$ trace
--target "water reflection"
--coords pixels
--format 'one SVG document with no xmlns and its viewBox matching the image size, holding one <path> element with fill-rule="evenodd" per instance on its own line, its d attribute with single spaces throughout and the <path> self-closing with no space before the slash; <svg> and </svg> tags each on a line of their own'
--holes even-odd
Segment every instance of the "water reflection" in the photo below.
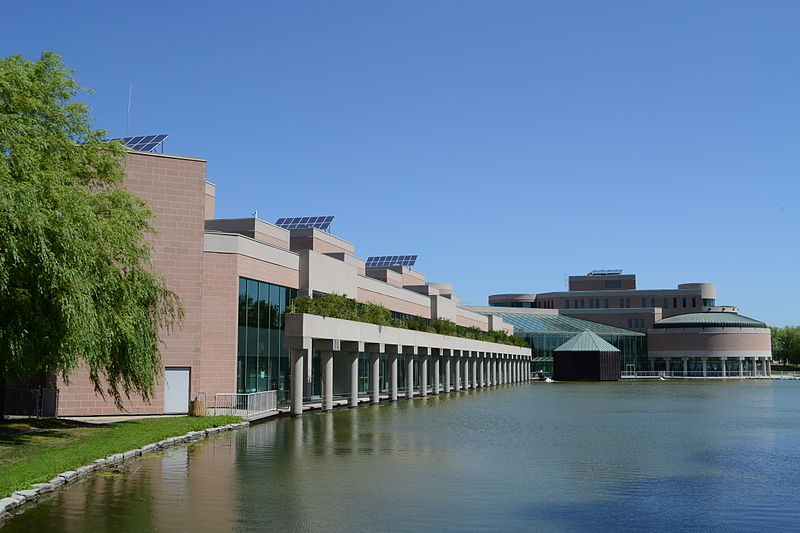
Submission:
<svg viewBox="0 0 800 533">
<path fill-rule="evenodd" d="M 554 529 L 710 529 L 791 528 L 792 497 L 799 487 L 794 475 L 800 468 L 795 452 L 800 442 L 800 397 L 795 382 L 744 381 L 735 383 L 697 382 L 529 385 L 422 398 L 396 403 L 275 420 L 132 463 L 119 472 L 96 475 L 7 522 L 6 531 L 266 531 L 410 531 L 415 530 L 464 531 Z"/>
</svg>

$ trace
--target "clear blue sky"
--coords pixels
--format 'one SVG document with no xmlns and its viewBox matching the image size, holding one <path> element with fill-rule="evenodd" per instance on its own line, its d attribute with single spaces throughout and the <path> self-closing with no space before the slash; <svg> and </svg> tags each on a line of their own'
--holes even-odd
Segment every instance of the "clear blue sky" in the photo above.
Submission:
<svg viewBox="0 0 800 533">
<path fill-rule="evenodd" d="M 719 303 L 739 305 L 742 313 L 776 325 L 799 324 L 800 131 L 800 1 L 674 1 L 321 1 L 313 2 L 12 2 L 4 7 L 0 54 L 36 58 L 44 48 L 59 52 L 82 84 L 97 91 L 89 99 L 98 125 L 118 137 L 124 133 L 129 84 L 134 83 L 130 135 L 170 132 L 166 152 L 208 158 L 209 179 L 218 185 L 218 217 L 242 217 L 255 210 L 268 222 L 282 216 L 337 215 L 331 232 L 356 244 L 358 256 L 419 253 L 417 267 L 430 281 L 449 282 L 467 304 L 483 305 L 489 293 L 562 290 L 565 276 L 600 268 L 619 268 L 637 274 L 640 288 L 670 288 L 681 282 L 716 282 Z"/>
</svg>

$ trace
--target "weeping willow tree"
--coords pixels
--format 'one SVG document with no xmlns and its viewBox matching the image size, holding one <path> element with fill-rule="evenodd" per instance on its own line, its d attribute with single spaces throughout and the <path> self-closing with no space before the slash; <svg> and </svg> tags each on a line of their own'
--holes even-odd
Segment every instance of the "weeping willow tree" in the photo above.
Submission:
<svg viewBox="0 0 800 533">
<path fill-rule="evenodd" d="M 28 61 L 19 56 L 0 58 L 0 388 L 11 380 L 60 375 L 65 381 L 83 363 L 98 394 L 112 398 L 118 407 L 133 394 L 150 401 L 162 368 L 159 352 L 161 332 L 173 327 L 183 317 L 180 301 L 151 267 L 151 247 L 145 237 L 154 231 L 149 222 L 153 215 L 144 201 L 124 188 L 123 147 L 117 142 L 108 142 L 105 131 L 93 129 L 88 107 L 75 98 L 84 93 L 58 55 L 45 51 L 38 61 Z"/>
</svg>

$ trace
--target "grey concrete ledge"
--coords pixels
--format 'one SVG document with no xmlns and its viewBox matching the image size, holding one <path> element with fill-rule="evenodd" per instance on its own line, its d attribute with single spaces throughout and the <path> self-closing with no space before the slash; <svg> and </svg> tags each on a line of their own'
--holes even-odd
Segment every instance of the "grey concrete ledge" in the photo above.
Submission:
<svg viewBox="0 0 800 533">
<path fill-rule="evenodd" d="M 193 431 L 180 436 L 168 438 L 139 448 L 101 458 L 73 470 L 62 472 L 46 483 L 38 483 L 31 485 L 31 489 L 16 491 L 7 497 L 0 499 L 0 528 L 4 521 L 12 517 L 12 511 L 21 512 L 23 506 L 36 501 L 42 496 L 53 491 L 66 486 L 77 480 L 87 476 L 93 472 L 112 468 L 120 464 L 134 460 L 144 455 L 189 442 L 197 442 L 217 433 L 246 427 L 251 424 L 247 421 L 210 428 L 199 431 Z"/>
</svg>

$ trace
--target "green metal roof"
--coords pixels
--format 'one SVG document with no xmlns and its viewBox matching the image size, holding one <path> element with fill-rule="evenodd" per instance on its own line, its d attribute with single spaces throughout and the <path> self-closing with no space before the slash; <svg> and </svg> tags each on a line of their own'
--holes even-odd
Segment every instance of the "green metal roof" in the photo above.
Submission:
<svg viewBox="0 0 800 533">
<path fill-rule="evenodd" d="M 531 362 L 553 362 L 553 357 L 545 356 L 541 356 L 543 357 L 535 357 L 531 359 Z"/>
<path fill-rule="evenodd" d="M 620 352 L 620 350 L 614 346 L 590 331 L 586 330 L 570 339 L 552 351 L 556 352 Z"/>
<path fill-rule="evenodd" d="M 760 321 L 734 313 L 726 312 L 704 312 L 700 313 L 693 313 L 678 315 L 661 320 L 654 323 L 654 328 L 704 327 L 755 327 L 762 328 L 767 327 L 766 324 Z"/>
<path fill-rule="evenodd" d="M 496 311 L 477 311 L 482 314 L 499 316 L 505 322 L 513 326 L 515 333 L 529 332 L 560 333 L 577 333 L 587 330 L 599 334 L 607 334 L 631 336 L 646 336 L 642 333 L 563 315 L 529 312 L 502 312 L 503 307 L 498 307 Z"/>
</svg>

